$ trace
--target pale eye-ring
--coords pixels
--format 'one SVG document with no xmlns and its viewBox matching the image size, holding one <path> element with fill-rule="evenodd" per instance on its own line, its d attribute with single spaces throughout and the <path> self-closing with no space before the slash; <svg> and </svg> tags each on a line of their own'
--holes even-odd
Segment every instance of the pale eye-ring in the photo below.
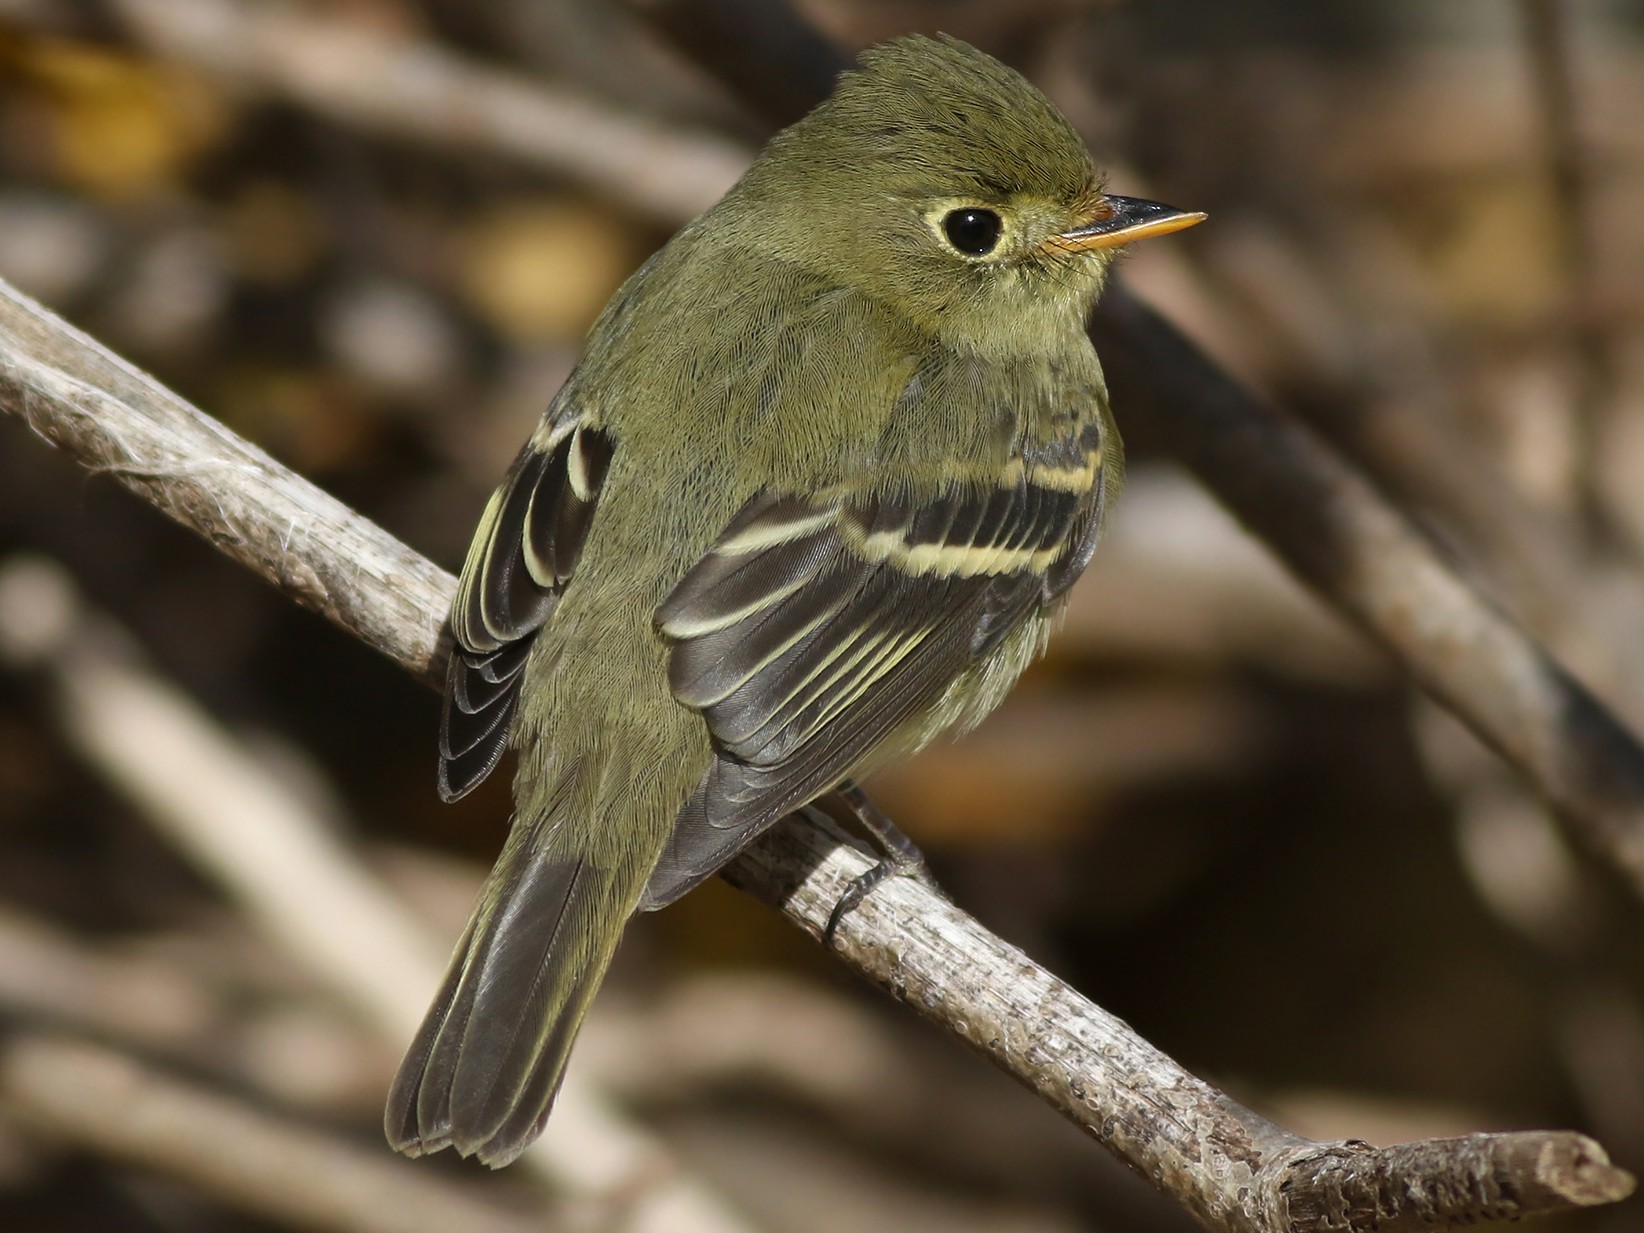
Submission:
<svg viewBox="0 0 1644 1233">
<path fill-rule="evenodd" d="M 942 221 L 943 233 L 956 250 L 968 256 L 985 256 L 997 246 L 1003 230 L 1003 222 L 995 211 L 981 207 L 969 206 L 955 209 L 946 214 Z"/>
</svg>

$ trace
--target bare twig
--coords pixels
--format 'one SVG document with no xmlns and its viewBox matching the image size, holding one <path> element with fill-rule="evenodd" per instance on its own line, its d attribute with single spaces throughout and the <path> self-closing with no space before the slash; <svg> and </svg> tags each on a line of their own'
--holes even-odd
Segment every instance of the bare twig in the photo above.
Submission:
<svg viewBox="0 0 1644 1233">
<path fill-rule="evenodd" d="M 525 1233 L 542 1228 L 540 1220 L 504 1212 L 433 1173 L 345 1139 L 281 1119 L 243 1101 L 167 1075 L 129 1056 L 63 1036 L 13 1027 L 0 1034 L 0 1107 L 77 1145 L 187 1181 L 246 1210 L 298 1227 L 341 1233 L 447 1233 L 454 1228 L 482 1233 Z"/>
<path fill-rule="evenodd" d="M 1428 1228 L 1468 1222 L 1507 1209 L 1526 1214 L 1616 1199 L 1631 1191 L 1631 1177 L 1609 1166 L 1596 1144 L 1573 1135 L 1537 1134 L 1535 1151 L 1505 1154 L 1515 1169 L 1548 1157 L 1584 1161 L 1585 1188 L 1538 1186 L 1535 1175 L 1476 1175 L 1474 1164 L 1502 1165 L 1479 1140 L 1464 1140 L 1470 1155 L 1436 1147 L 1408 1153 L 1429 1172 L 1415 1178 L 1393 1168 L 1406 1157 L 1352 1144 L 1316 1144 L 1281 1131 L 1182 1069 L 1129 1030 L 915 881 L 895 879 L 844 923 L 840 953 L 858 970 L 978 1048 L 1187 1206 L 1212 1229 L 1258 1233 L 1335 1229 L 1414 1228 L 1400 1213 L 1415 1209 Z M 262 456 L 14 291 L 0 294 L 0 404 L 99 469 L 116 459 L 118 477 L 276 581 L 294 578 L 293 590 L 352 629 L 373 631 L 380 650 L 427 679 L 432 629 L 449 595 L 449 579 Z M 815 814 L 780 828 L 736 864 L 728 875 L 816 936 L 843 886 L 866 866 Z M 290 526 L 308 510 L 321 511 L 336 535 L 290 534 L 278 554 L 243 546 L 280 542 L 269 526 Z M 1375 1201 L 1356 1224 L 1336 1221 L 1366 1185 Z M 398 575 L 380 569 L 356 573 L 349 555 L 400 563 Z M 313 577 L 338 578 L 331 588 L 315 590 Z M 232 534 L 222 534 L 228 508 L 237 520 Z M 1432 1203 L 1411 1204 L 1409 1193 L 1428 1195 Z M 1311 1195 L 1313 1215 L 1296 1214 Z"/>
<path fill-rule="evenodd" d="M 1471 1208 L 1474 1220 L 1514 1220 L 1531 1213 L 1614 1202 L 1632 1190 L 1630 1182 L 1618 1185 L 1617 1172 L 1591 1140 L 1573 1133 L 1520 1132 L 1428 1140 L 1377 1150 L 1356 1142 L 1301 1154 L 1290 1167 L 1290 1178 L 1280 1186 L 1280 1213 L 1285 1228 L 1372 1229 L 1379 1233 L 1420 1233 L 1453 1225 L 1458 1208 Z"/>
<path fill-rule="evenodd" d="M 0 284 L 0 400 L 45 439 L 65 450 L 91 472 L 106 474 L 316 612 L 432 684 L 441 678 L 437 636 L 454 583 L 449 575 L 334 499 L 303 480 L 130 365 L 4 284 Z"/>
<path fill-rule="evenodd" d="M 1188 1208 L 1209 1230 L 1294 1232 L 1353 1230 L 1408 1233 L 1615 1201 L 1631 1193 L 1632 1183 L 1590 1139 L 1566 1131 L 1425 1141 L 1381 1150 L 1359 1142 L 1320 1144 L 1276 1127 L 1185 1070 L 1118 1021 L 913 879 L 892 879 L 843 921 L 835 939 L 842 957 L 885 991 L 966 1041 Z M 727 880 L 778 909 L 819 940 L 840 894 L 871 862 L 844 844 L 825 817 L 810 809 L 810 824 L 780 827 L 727 869 Z"/>
</svg>

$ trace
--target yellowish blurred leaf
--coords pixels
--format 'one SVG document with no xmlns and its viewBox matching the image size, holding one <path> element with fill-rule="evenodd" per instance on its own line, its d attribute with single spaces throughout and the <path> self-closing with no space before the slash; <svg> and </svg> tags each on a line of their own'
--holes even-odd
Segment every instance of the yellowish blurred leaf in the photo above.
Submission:
<svg viewBox="0 0 1644 1233">
<path fill-rule="evenodd" d="M 460 279 L 464 295 L 476 311 L 503 333 L 523 342 L 575 340 L 581 336 L 641 256 L 637 237 L 628 223 L 592 205 L 561 198 L 510 204 L 477 219 L 462 238 Z"/>
<path fill-rule="evenodd" d="M 50 165 L 61 179 L 93 193 L 113 197 L 145 196 L 172 186 L 201 154 L 212 147 L 228 129 L 228 104 L 222 95 L 193 73 L 121 52 L 71 41 L 43 37 L 11 40 L 0 53 L 16 82 L 43 104 L 49 117 Z"/>
</svg>

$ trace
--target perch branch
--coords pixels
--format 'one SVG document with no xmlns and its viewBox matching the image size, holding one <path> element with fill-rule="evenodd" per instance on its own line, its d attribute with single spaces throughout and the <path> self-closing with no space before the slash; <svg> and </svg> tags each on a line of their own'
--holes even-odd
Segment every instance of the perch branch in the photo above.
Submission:
<svg viewBox="0 0 1644 1233">
<path fill-rule="evenodd" d="M 1249 394 L 1163 319 L 1116 288 L 1099 304 L 1094 323 L 1122 418 L 1147 416 L 1182 461 L 1302 579 L 1396 654 L 1414 676 L 1511 763 L 1554 808 L 1578 845 L 1618 871 L 1633 893 L 1644 899 L 1644 747 L 1615 717 L 1440 559 L 1429 542 L 1358 473 L 1299 423 Z M 630 4 L 777 123 L 795 118 L 846 63 L 841 53 L 784 5 L 733 0 L 629 0 Z M 145 496 L 265 575 L 314 559 L 238 517 L 236 492 L 226 491 L 223 517 L 171 506 L 199 501 L 209 486 L 162 485 Z M 148 0 L 121 0 L 127 16 L 159 44 L 209 61 L 225 30 L 245 31 L 249 13 L 231 0 L 190 0 L 180 7 Z M 358 625 L 347 554 L 337 570 L 291 581 L 290 592 L 376 647 L 395 644 Z M 313 512 L 295 508 L 297 493 L 265 493 L 264 509 L 293 515 L 281 525 L 329 534 L 355 516 L 327 497 Z M 439 131 L 440 92 L 401 92 L 404 132 L 428 138 Z M 404 567 L 406 599 L 432 594 L 421 559 L 394 543 L 388 560 L 359 562 L 366 572 Z M 551 154 L 500 139 L 508 127 L 478 125 L 464 136 L 533 164 L 554 166 Z M 320 41 L 303 17 L 275 6 L 269 40 Z M 457 58 L 401 49 L 408 63 L 433 62 L 459 82 L 485 71 Z M 437 669 L 433 627 L 410 645 L 421 675 Z M 121 442 L 107 438 L 89 457 L 103 470 L 124 467 Z M 235 464 L 261 479 L 265 456 L 234 437 Z M 343 117 L 355 115 L 341 95 L 317 92 L 311 104 Z M 727 149 L 711 184 L 725 181 L 738 158 Z M 746 37 L 753 20 L 762 39 L 759 54 L 746 54 Z M 705 191 L 677 204 L 680 218 L 710 198 Z M 103 357 L 132 381 L 148 380 L 111 357 Z M 165 442 L 152 439 L 131 445 L 159 448 L 163 475 Z M 92 443 L 95 424 L 67 431 Z"/>
<path fill-rule="evenodd" d="M 104 348 L 0 282 L 0 402 L 92 473 L 109 476 L 290 596 L 431 684 L 443 679 L 437 639 L 453 583 L 448 574 Z"/>
<path fill-rule="evenodd" d="M 1412 1233 L 1617 1201 L 1632 1192 L 1632 1178 L 1612 1166 L 1596 1142 L 1573 1132 L 1534 1132 L 1429 1140 L 1380 1149 L 1359 1141 L 1320 1144 L 1277 1127 L 1184 1069 L 1116 1019 L 915 880 L 890 879 L 842 922 L 835 938 L 839 954 L 873 983 L 982 1053 L 1185 1207 L 1208 1229 L 1233 1233 Z M 813 808 L 802 823 L 778 828 L 727 869 L 725 878 L 820 940 L 840 893 L 871 864 Z"/>
<path fill-rule="evenodd" d="M 1509 1209 L 1517 1216 L 1617 1200 L 1631 1191 L 1632 1178 L 1609 1164 L 1598 1144 L 1564 1132 L 1533 1132 L 1523 1148 L 1494 1153 L 1486 1137 L 1382 1151 L 1353 1143 L 1319 1144 L 1286 1133 L 1187 1072 L 1111 1017 L 917 882 L 896 878 L 847 919 L 839 937 L 840 955 L 858 971 L 976 1047 L 1187 1207 L 1209 1228 L 1234 1233 L 1304 1233 L 1459 1226 Z M 449 577 L 18 293 L 0 284 L 0 405 L 85 464 L 114 477 L 427 681 L 435 634 L 452 587 Z M 727 875 L 816 937 L 843 887 L 866 863 L 815 814 L 776 829 L 729 870 Z M 1516 1174 L 1478 1173 L 1485 1166 L 1512 1165 Z"/>
</svg>

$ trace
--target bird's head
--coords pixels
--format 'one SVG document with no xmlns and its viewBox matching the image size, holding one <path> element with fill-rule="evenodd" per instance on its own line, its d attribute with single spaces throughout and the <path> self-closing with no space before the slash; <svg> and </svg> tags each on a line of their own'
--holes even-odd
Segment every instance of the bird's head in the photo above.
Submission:
<svg viewBox="0 0 1644 1233">
<path fill-rule="evenodd" d="M 772 141 L 737 193 L 748 222 L 781 254 L 870 292 L 951 339 L 988 349 L 1035 350 L 1044 346 L 1045 331 L 1078 328 L 1120 247 L 1138 238 L 1174 231 L 1202 220 L 1199 213 L 1108 194 L 1085 146 L 1068 121 L 1042 93 L 1015 71 L 959 40 L 911 35 L 867 50 L 826 102 Z"/>
</svg>

